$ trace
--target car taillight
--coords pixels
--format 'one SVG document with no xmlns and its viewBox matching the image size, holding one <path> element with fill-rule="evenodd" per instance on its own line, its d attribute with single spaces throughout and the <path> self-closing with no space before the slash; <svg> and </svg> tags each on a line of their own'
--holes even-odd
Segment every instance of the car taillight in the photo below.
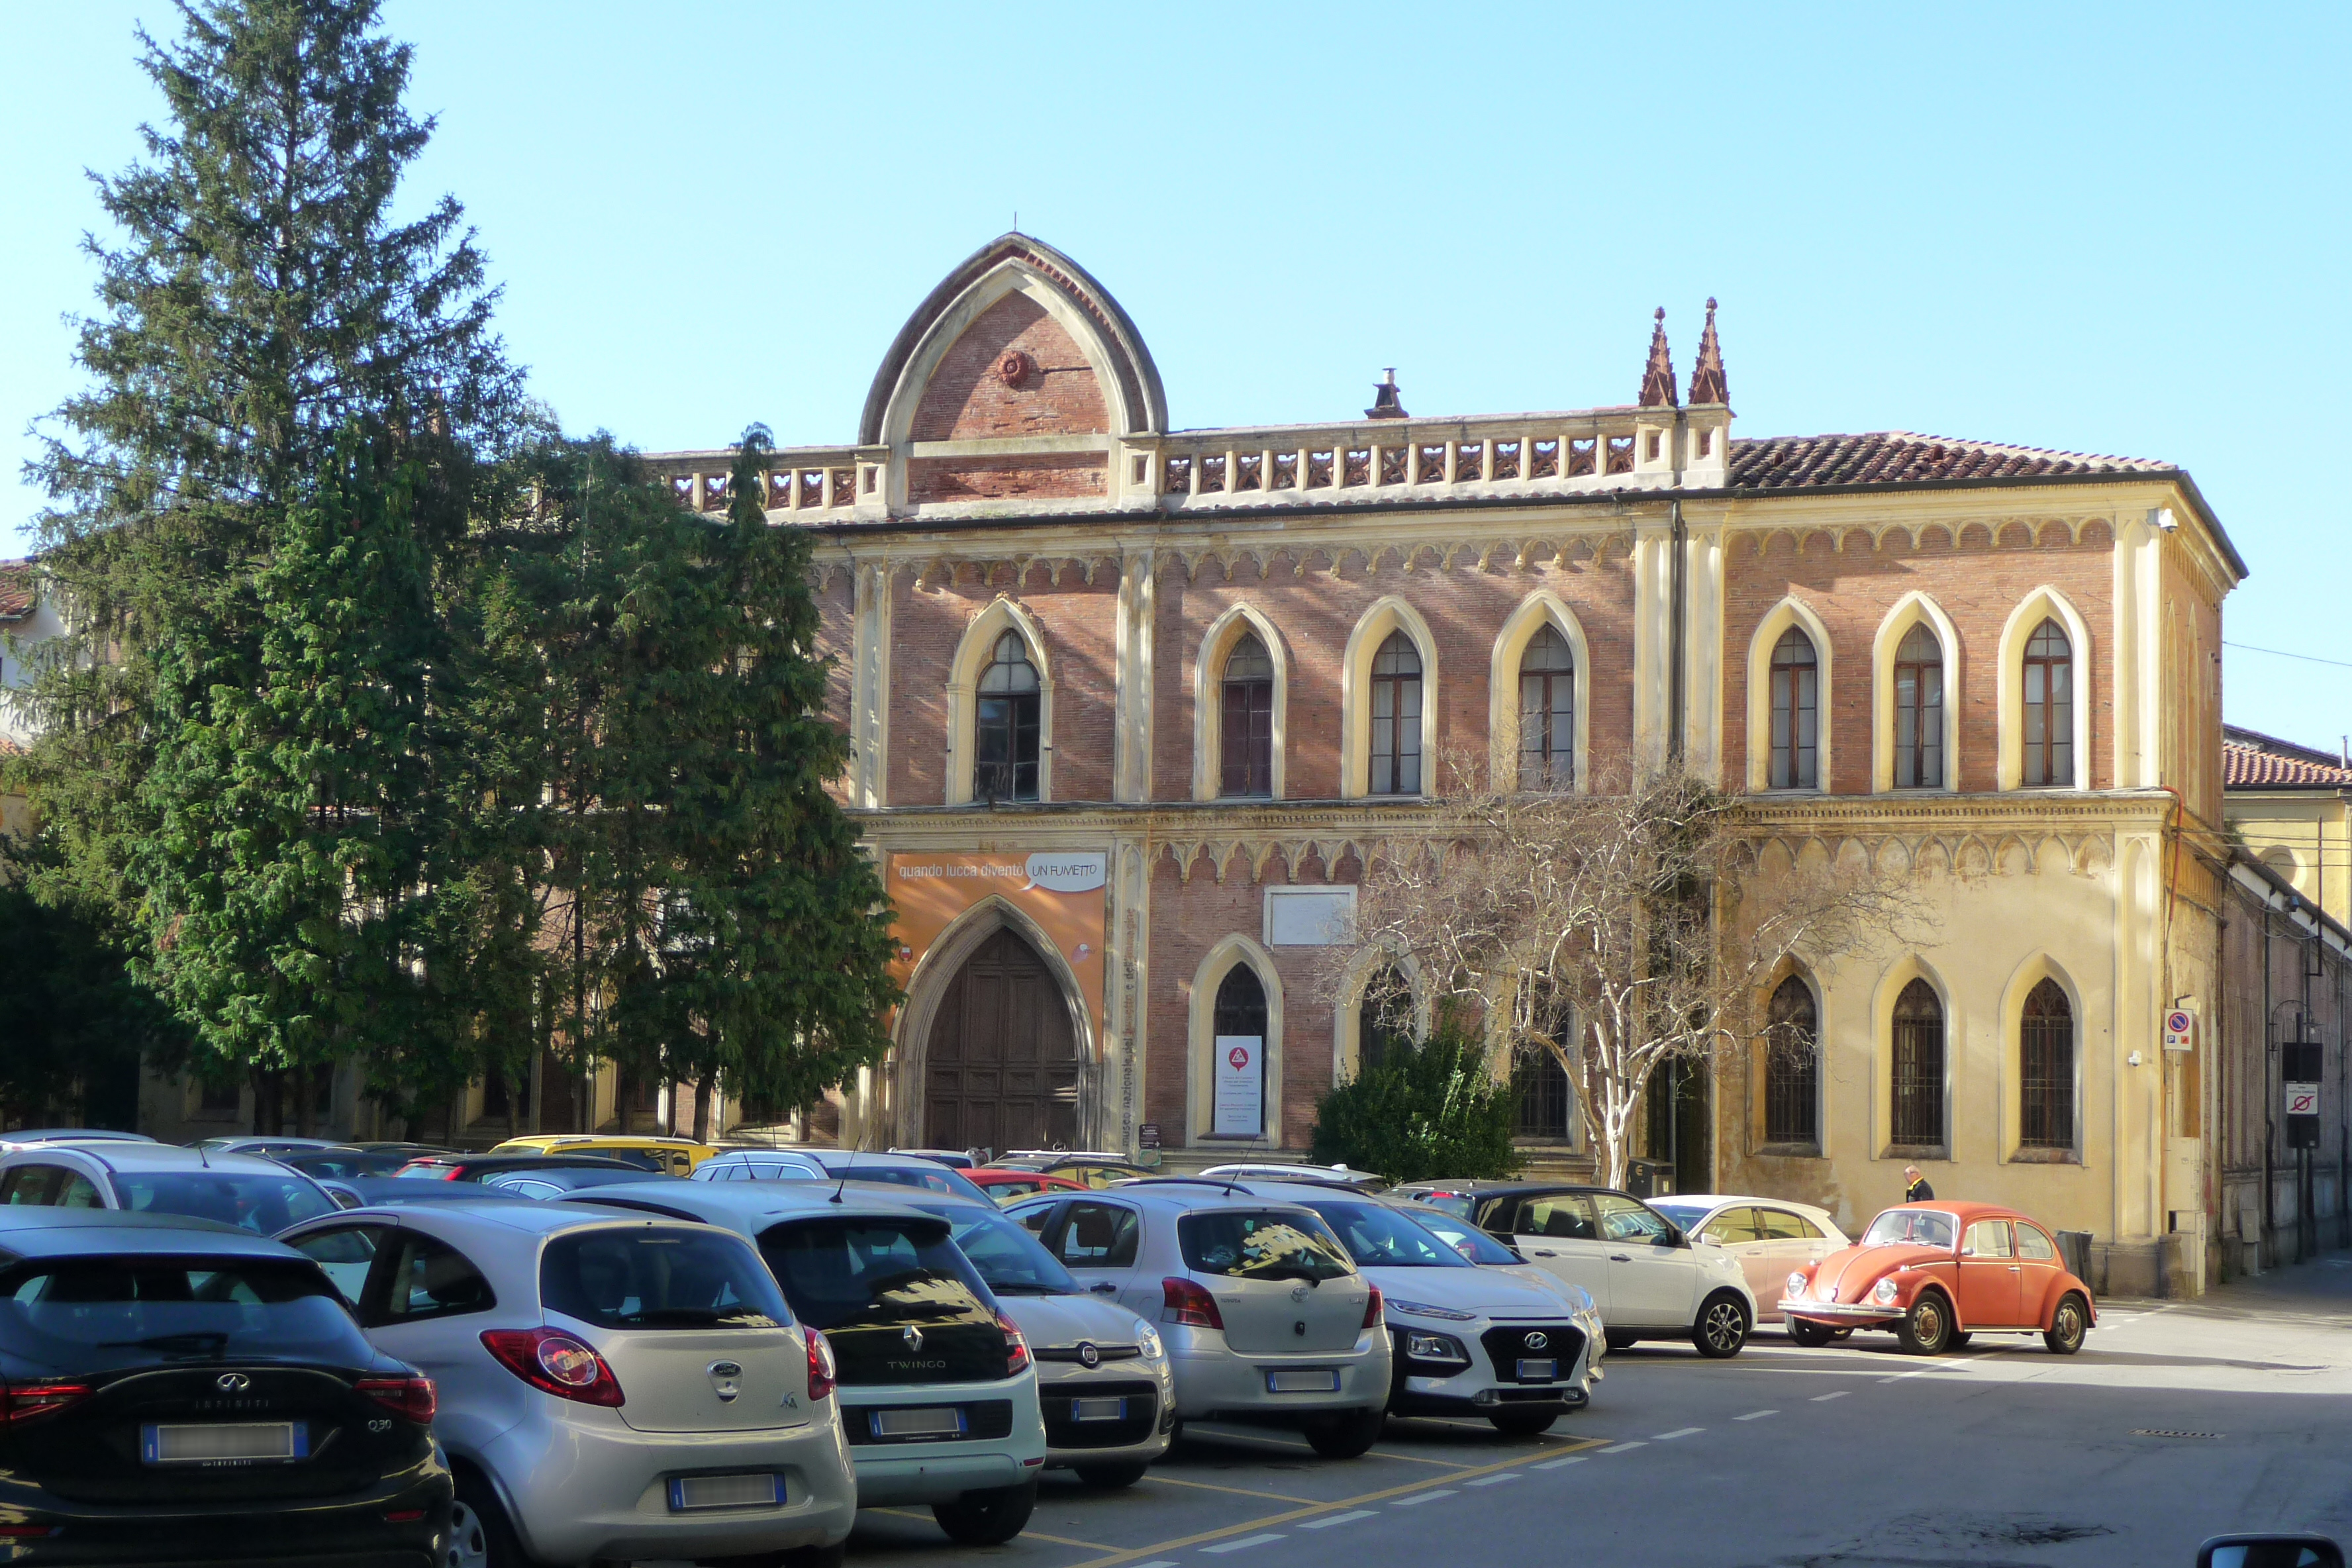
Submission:
<svg viewBox="0 0 2352 1568">
<path fill-rule="evenodd" d="M 1017 1326 L 1001 1311 L 997 1316 L 997 1321 L 1005 1336 L 1006 1365 L 1006 1377 L 1015 1375 L 1031 1365 L 1031 1355 L 1024 1338 Z"/>
<path fill-rule="evenodd" d="M 1370 1286 L 1365 1315 L 1360 1327 L 1368 1330 L 1380 1327 L 1383 1321 L 1384 1302 L 1381 1292 L 1377 1285 Z"/>
<path fill-rule="evenodd" d="M 1163 1278 L 1163 1321 L 1223 1330 L 1223 1326 L 1220 1310 L 1214 1297 L 1205 1289 L 1191 1279 L 1179 1277 Z"/>
<path fill-rule="evenodd" d="M 819 1330 L 810 1329 L 807 1332 L 807 1378 L 809 1397 L 813 1402 L 827 1398 L 837 1385 L 837 1367 L 829 1342 Z"/>
<path fill-rule="evenodd" d="M 437 1407 L 436 1391 L 430 1378 L 419 1377 L 363 1378 L 354 1384 L 354 1391 L 397 1415 L 421 1425 L 430 1425 Z"/>
<path fill-rule="evenodd" d="M 610 1368 L 593 1349 L 570 1333 L 551 1327 L 532 1330 L 483 1331 L 480 1341 L 498 1361 L 530 1385 L 555 1395 L 582 1403 L 617 1408 L 625 1404 L 623 1392 Z"/>
<path fill-rule="evenodd" d="M 55 1413 L 88 1397 L 93 1391 L 89 1384 L 54 1381 L 0 1383 L 0 1425 L 12 1426 Z"/>
</svg>

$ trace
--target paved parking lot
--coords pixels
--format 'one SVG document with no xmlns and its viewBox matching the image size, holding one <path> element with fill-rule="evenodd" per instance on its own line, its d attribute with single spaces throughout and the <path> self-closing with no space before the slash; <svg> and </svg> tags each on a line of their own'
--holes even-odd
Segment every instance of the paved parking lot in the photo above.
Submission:
<svg viewBox="0 0 2352 1568">
<path fill-rule="evenodd" d="M 1536 1440 L 1505 1438 L 1479 1422 L 1400 1421 L 1364 1459 L 1326 1462 L 1281 1431 L 1201 1426 L 1133 1489 L 1099 1493 L 1050 1475 L 1029 1531 L 1011 1545 L 978 1552 L 950 1547 L 923 1510 L 866 1511 L 851 1545 L 852 1562 L 874 1568 L 946 1568 L 981 1557 L 1026 1568 L 1204 1568 L 1252 1559 L 1428 1568 L 1474 1550 L 1480 1565 L 1529 1563 L 1941 1565 L 2149 1568 L 2190 1563 L 2202 1536 L 2232 1528 L 2318 1528 L 2352 1539 L 2352 1261 L 2336 1258 L 2193 1303 L 2113 1302 L 2083 1355 L 2053 1358 L 2035 1339 L 1984 1340 L 1937 1362 L 1903 1357 L 1885 1335 L 1807 1352 L 1765 1329 L 1736 1362 L 1709 1363 L 1682 1346 L 1648 1346 L 1613 1354 L 1593 1406 Z"/>
</svg>

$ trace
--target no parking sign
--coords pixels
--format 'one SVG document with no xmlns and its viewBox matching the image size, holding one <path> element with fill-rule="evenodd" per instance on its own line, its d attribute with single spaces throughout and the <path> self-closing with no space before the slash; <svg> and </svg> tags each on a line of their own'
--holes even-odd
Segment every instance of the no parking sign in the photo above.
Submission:
<svg viewBox="0 0 2352 1568">
<path fill-rule="evenodd" d="M 2166 1051 L 2185 1052 L 2192 1050 L 2196 1016 L 2186 1009 L 2175 1008 L 2167 1013 L 2164 1019 L 2163 1047 Z"/>
</svg>

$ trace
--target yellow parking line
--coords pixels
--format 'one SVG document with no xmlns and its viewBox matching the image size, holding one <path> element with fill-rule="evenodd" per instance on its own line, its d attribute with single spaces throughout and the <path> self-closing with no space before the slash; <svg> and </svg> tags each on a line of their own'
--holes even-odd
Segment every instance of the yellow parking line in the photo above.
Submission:
<svg viewBox="0 0 2352 1568">
<path fill-rule="evenodd" d="M 1022 1539 L 1042 1541 L 1066 1546 L 1084 1548 L 1100 1552 L 1118 1552 L 1118 1548 L 1103 1543 L 1087 1542 L 1048 1534 L 1034 1530 L 1024 1528 L 1021 1534 Z"/>
<path fill-rule="evenodd" d="M 1150 1481 L 1301 1504 L 1313 1504 L 1317 1500 L 1184 1479 L 1147 1471 L 1143 1479 Z"/>
<path fill-rule="evenodd" d="M 1121 1550 L 1112 1554 L 1076 1564 L 1073 1568 L 1110 1568 L 1204 1542 L 1255 1532 L 1310 1517 L 1422 1491 L 1427 1483 L 1419 1481 L 1327 1502 L 1141 1547 Z M 1526 1466 L 1528 1457 L 1523 1453 L 1512 1458 L 1482 1467 L 1460 1468 L 1459 1479 Z M 1594 1437 L 1556 1446 L 1551 1452 L 1570 1452 L 1603 1446 L 1612 1439 Z"/>
</svg>

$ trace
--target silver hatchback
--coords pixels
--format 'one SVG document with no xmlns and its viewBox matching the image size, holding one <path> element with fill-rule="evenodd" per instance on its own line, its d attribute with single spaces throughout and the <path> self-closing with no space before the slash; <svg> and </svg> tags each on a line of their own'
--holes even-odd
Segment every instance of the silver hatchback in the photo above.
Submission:
<svg viewBox="0 0 2352 1568">
<path fill-rule="evenodd" d="M 553 1204 L 485 1199 L 416 1206 L 362 1208 L 292 1227 L 280 1238 L 319 1262 L 355 1307 L 369 1340 L 436 1380 L 441 1402 L 435 1426 L 458 1479 L 451 1563 L 489 1568 L 525 1563 L 791 1553 L 807 1564 L 837 1563 L 855 1519 L 856 1488 L 824 1338 L 798 1328 L 759 1255 L 738 1236 L 709 1226 Z"/>
<path fill-rule="evenodd" d="M 1171 1361 L 1179 1420 L 1221 1417 L 1276 1421 L 1300 1428 L 1317 1452 L 1332 1458 L 1359 1457 L 1379 1438 L 1389 1393 L 1392 1352 L 1380 1290 L 1363 1277 L 1324 1220 L 1305 1207 L 1195 1181 L 1154 1179 L 1091 1194 L 1040 1195 L 1008 1209 L 1081 1284 L 1156 1323 Z"/>
</svg>

